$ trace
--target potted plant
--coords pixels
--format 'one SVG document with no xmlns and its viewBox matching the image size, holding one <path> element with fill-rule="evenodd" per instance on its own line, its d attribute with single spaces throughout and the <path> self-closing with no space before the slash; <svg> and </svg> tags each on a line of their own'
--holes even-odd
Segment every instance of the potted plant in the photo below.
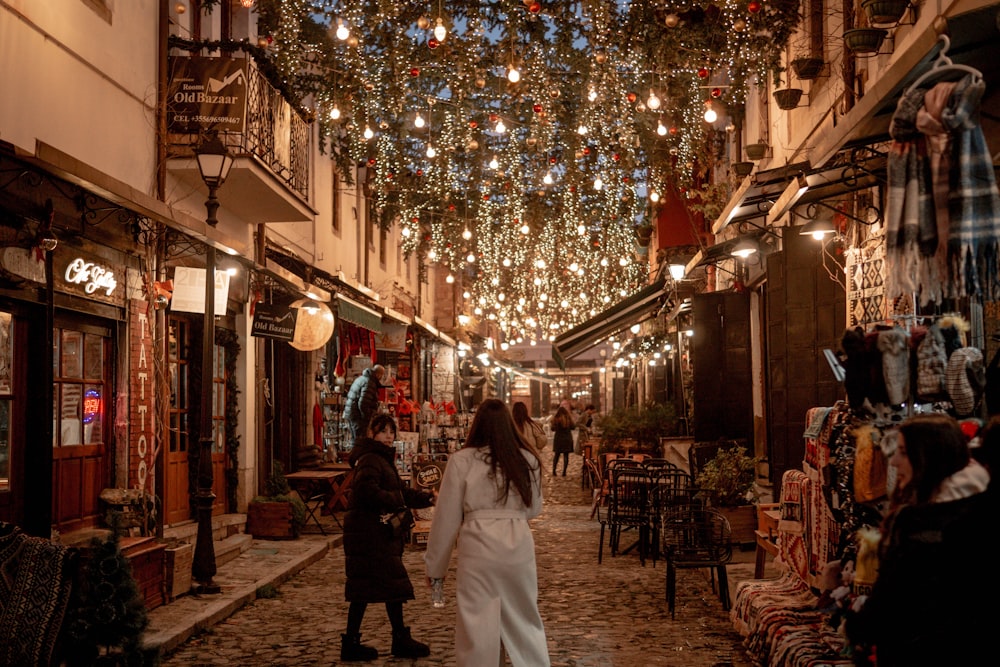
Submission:
<svg viewBox="0 0 1000 667">
<path fill-rule="evenodd" d="M 846 48 L 856 55 L 873 55 L 877 54 L 888 31 L 882 28 L 866 27 L 859 27 L 844 31 L 843 37 Z"/>
<path fill-rule="evenodd" d="M 272 461 L 272 473 L 265 485 L 265 495 L 254 497 L 248 505 L 247 520 L 247 532 L 260 539 L 294 539 L 298 537 L 301 529 L 306 523 L 307 511 L 304 502 L 297 495 L 293 494 L 287 480 L 285 479 L 283 465 L 278 461 Z"/>
<path fill-rule="evenodd" d="M 762 139 L 756 143 L 747 145 L 744 149 L 748 160 L 755 161 L 761 160 L 766 154 L 769 148 L 768 144 Z"/>
<path fill-rule="evenodd" d="M 678 420 L 673 404 L 649 403 L 642 407 L 616 408 L 600 419 L 598 423 L 601 434 L 601 446 L 598 453 L 634 451 L 650 453 L 659 456 L 660 438 L 676 435 L 678 428 Z"/>
<path fill-rule="evenodd" d="M 780 109 L 785 110 L 793 109 L 797 107 L 804 91 L 800 88 L 787 88 L 783 89 L 777 89 L 772 93 Z"/>
<path fill-rule="evenodd" d="M 732 163 L 731 167 L 734 174 L 739 177 L 743 178 L 749 175 L 753 169 L 754 163 L 750 161 L 740 161 Z"/>
<path fill-rule="evenodd" d="M 758 458 L 749 455 L 743 446 L 726 446 L 720 448 L 714 457 L 705 463 L 696 475 L 695 484 L 699 491 L 699 496 L 705 499 L 711 505 L 727 516 L 730 522 L 734 543 L 747 544 L 755 541 L 756 516 L 755 507 L 757 496 L 755 485 Z"/>
<path fill-rule="evenodd" d="M 809 80 L 817 78 L 820 74 L 825 63 L 822 58 L 810 56 L 801 56 L 794 59 L 789 64 L 799 80 Z"/>
<path fill-rule="evenodd" d="M 910 5 L 909 0 L 862 0 L 861 6 L 868 18 L 868 22 L 872 25 L 892 25 L 898 23 Z"/>
</svg>

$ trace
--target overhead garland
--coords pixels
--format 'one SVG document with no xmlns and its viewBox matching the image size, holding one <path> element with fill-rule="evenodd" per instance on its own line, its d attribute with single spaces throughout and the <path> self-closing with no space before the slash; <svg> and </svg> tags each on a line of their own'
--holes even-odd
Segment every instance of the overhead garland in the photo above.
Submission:
<svg viewBox="0 0 1000 667">
<path fill-rule="evenodd" d="M 508 340 L 552 337 L 647 283 L 647 256 L 636 252 L 635 229 L 656 210 L 649 197 L 670 184 L 694 192 L 724 153 L 726 118 L 739 122 L 749 80 L 781 75 L 781 55 L 798 21 L 797 0 L 650 1 L 410 0 L 257 0 L 262 44 L 291 89 L 314 110 L 324 144 L 349 180 L 357 164 L 365 167 L 365 182 L 382 225 L 399 224 L 404 250 L 442 264 L 467 295 L 465 312 L 495 323 Z M 722 113 L 713 125 L 703 115 L 709 100 Z"/>
</svg>

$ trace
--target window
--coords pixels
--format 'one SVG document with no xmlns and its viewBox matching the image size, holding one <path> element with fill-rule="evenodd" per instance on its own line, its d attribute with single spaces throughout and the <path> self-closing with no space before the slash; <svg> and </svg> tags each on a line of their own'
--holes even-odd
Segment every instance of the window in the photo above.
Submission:
<svg viewBox="0 0 1000 667">
<path fill-rule="evenodd" d="M 169 323 L 168 357 L 170 386 L 169 424 L 168 449 L 170 453 L 176 454 L 188 451 L 189 443 L 188 432 L 189 426 L 188 419 L 189 403 L 188 380 L 189 376 L 190 330 L 188 323 L 182 320 L 171 319 Z"/>
<path fill-rule="evenodd" d="M 105 377 L 109 361 L 107 357 L 107 336 L 65 328 L 56 328 L 54 339 L 54 398 L 56 407 L 53 447 L 68 447 L 103 444 L 105 439 L 107 416 L 108 384 Z"/>
<path fill-rule="evenodd" d="M 332 203 L 331 201 L 332 217 L 332 230 L 339 235 L 341 230 L 340 210 L 341 196 L 340 191 L 341 185 L 341 181 L 339 173 L 335 166 L 331 161 Z"/>
</svg>

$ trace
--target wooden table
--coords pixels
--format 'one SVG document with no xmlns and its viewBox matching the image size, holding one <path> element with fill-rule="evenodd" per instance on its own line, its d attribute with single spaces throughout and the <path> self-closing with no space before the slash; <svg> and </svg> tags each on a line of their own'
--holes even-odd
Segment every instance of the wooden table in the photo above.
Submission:
<svg viewBox="0 0 1000 667">
<path fill-rule="evenodd" d="M 353 477 L 353 472 L 348 464 L 326 464 L 338 466 L 331 469 L 323 468 L 304 470 L 286 474 L 285 478 L 294 489 L 305 499 L 323 495 L 323 506 L 325 513 L 332 514 L 339 525 L 335 512 L 339 510 L 347 510 L 347 499 L 346 495 Z"/>
</svg>

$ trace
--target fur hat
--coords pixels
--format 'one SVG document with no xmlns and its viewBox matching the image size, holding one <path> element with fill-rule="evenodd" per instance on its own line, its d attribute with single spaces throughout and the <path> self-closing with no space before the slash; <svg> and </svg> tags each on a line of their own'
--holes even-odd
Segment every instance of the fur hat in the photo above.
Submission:
<svg viewBox="0 0 1000 667">
<path fill-rule="evenodd" d="M 907 400 L 909 392 L 909 356 L 908 335 L 902 328 L 896 328 L 880 332 L 877 343 L 879 350 L 882 354 L 882 368 L 889 404 L 894 405 L 900 405 Z"/>
<path fill-rule="evenodd" d="M 979 349 L 972 347 L 964 347 L 955 351 L 949 359 L 946 371 L 946 386 L 948 394 L 957 416 L 963 417 L 972 415 L 985 387 L 985 372 L 982 354 Z"/>
<path fill-rule="evenodd" d="M 946 366 L 948 362 L 944 339 L 939 326 L 935 324 L 928 328 L 926 334 L 917 349 L 917 397 L 922 400 L 931 401 L 938 400 L 945 395 L 945 376 Z"/>
</svg>

